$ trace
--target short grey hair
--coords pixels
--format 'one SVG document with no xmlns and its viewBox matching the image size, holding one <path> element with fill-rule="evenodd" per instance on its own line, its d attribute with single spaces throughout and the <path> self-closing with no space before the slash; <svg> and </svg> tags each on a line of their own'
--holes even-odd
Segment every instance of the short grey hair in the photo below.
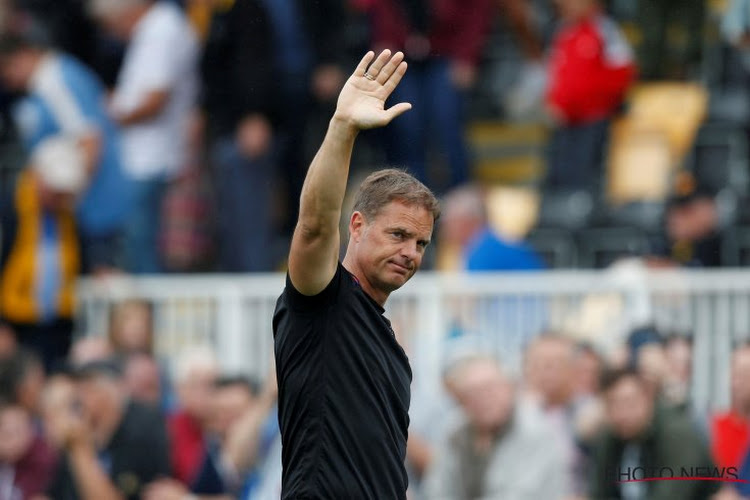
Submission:
<svg viewBox="0 0 750 500">
<path fill-rule="evenodd" d="M 386 205 L 394 201 L 398 201 L 410 206 L 420 206 L 432 214 L 434 222 L 440 217 L 440 209 L 439 202 L 430 189 L 417 179 L 404 170 L 391 168 L 376 171 L 368 176 L 360 185 L 355 198 L 353 210 L 361 213 L 369 223 L 375 218 Z"/>
</svg>

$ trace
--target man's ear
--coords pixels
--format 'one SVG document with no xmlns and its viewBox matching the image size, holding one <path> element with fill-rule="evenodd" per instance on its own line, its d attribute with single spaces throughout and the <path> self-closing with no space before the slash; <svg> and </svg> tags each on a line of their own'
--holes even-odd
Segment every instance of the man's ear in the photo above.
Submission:
<svg viewBox="0 0 750 500">
<path fill-rule="evenodd" d="M 365 229 L 366 221 L 363 214 L 360 211 L 356 211 L 351 214 L 349 225 L 349 231 L 350 237 L 353 241 L 357 242 L 361 237 Z"/>
</svg>

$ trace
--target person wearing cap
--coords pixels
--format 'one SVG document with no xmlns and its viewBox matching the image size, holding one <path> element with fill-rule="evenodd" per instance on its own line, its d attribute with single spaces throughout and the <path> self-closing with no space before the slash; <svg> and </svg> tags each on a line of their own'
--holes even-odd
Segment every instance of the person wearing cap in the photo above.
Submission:
<svg viewBox="0 0 750 500">
<path fill-rule="evenodd" d="M 2 246 L 0 250 L 0 316 L 12 326 L 20 343 L 37 352 L 48 370 L 67 355 L 71 340 L 75 281 L 79 271 L 79 243 L 74 215 L 74 201 L 83 189 L 86 177 L 83 156 L 74 141 L 63 137 L 55 137 L 42 142 L 33 152 L 30 166 L 20 174 L 12 196 L 8 196 L 0 210 L 2 233 Z"/>
<path fill-rule="evenodd" d="M 167 435 L 163 416 L 156 407 L 141 404 L 128 398 L 123 381 L 123 369 L 120 363 L 112 359 L 94 361 L 72 368 L 68 375 L 69 391 L 65 397 L 51 401 L 43 395 L 43 410 L 46 433 L 62 453 L 61 466 L 46 493 L 48 497 L 59 500 L 90 499 L 140 499 L 146 484 L 160 477 L 167 477 L 170 473 L 167 449 Z"/>
</svg>

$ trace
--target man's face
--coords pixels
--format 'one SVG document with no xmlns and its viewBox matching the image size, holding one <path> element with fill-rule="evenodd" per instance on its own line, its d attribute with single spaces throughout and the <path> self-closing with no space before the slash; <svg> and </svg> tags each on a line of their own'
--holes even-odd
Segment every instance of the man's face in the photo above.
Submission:
<svg viewBox="0 0 750 500">
<path fill-rule="evenodd" d="M 486 431 L 492 431 L 496 430 L 505 424 L 511 416 L 514 405 L 514 389 L 512 383 L 492 364 L 482 361 L 472 366 L 467 367 L 457 382 L 454 389 L 457 400 L 473 426 L 479 430 Z"/>
<path fill-rule="evenodd" d="M 102 376 L 94 376 L 82 380 L 77 383 L 76 392 L 77 400 L 80 404 L 80 409 L 84 417 L 90 424 L 95 425 L 100 421 L 102 415 L 111 409 L 109 401 L 110 386 L 116 383 Z"/>
<path fill-rule="evenodd" d="M 358 263 L 369 283 L 375 288 L 389 293 L 403 286 L 414 274 L 420 266 L 425 250 L 431 239 L 434 221 L 432 214 L 423 207 L 412 206 L 394 200 L 383 208 L 373 221 L 367 221 L 358 211 L 353 214 L 350 224 L 350 231 Z"/>
<path fill-rule="evenodd" d="M 606 391 L 605 398 L 607 418 L 616 435 L 622 439 L 627 440 L 633 439 L 640 435 L 650 423 L 653 415 L 653 401 L 645 387 L 633 376 L 623 378 Z"/>
<path fill-rule="evenodd" d="M 253 396 L 247 388 L 242 385 L 238 384 L 217 389 L 214 398 L 214 406 L 215 416 L 214 423 L 217 432 L 223 435 L 246 413 L 251 409 L 254 401 Z"/>
<path fill-rule="evenodd" d="M 0 58 L 0 77 L 4 86 L 9 90 L 15 92 L 22 92 L 26 90 L 34 70 L 34 60 L 29 50 L 19 50 L 14 53 Z"/>
<path fill-rule="evenodd" d="M 155 361 L 151 358 L 145 355 L 138 355 L 131 358 L 126 365 L 124 376 L 124 383 L 129 395 L 138 401 L 144 402 L 155 405 L 158 405 L 161 398 L 161 385 L 159 369 Z"/>
<path fill-rule="evenodd" d="M 527 355 L 526 366 L 527 379 L 531 388 L 539 393 L 547 405 L 565 405 L 572 394 L 574 378 L 574 354 L 572 345 L 562 340 L 555 339 L 553 340 L 541 340 L 531 346 Z"/>
<path fill-rule="evenodd" d="M 179 402 L 186 413 L 201 422 L 205 423 L 211 417 L 211 404 L 214 393 L 214 385 L 218 374 L 212 369 L 206 367 L 194 368 L 186 379 L 180 382 L 177 387 L 177 391 Z"/>
<path fill-rule="evenodd" d="M 560 16 L 567 21 L 575 21 L 587 15 L 596 5 L 596 0 L 555 0 L 555 3 L 559 11 Z"/>
<path fill-rule="evenodd" d="M 0 410 L 0 461 L 11 464 L 18 462 L 26 453 L 32 444 L 34 435 L 31 420 L 27 412 L 22 408 L 18 406 L 10 406 Z"/>
<path fill-rule="evenodd" d="M 596 394 L 598 391 L 598 383 L 601 370 L 601 364 L 599 358 L 595 355 L 589 352 L 585 352 L 576 358 L 575 369 L 575 384 L 579 394 L 586 395 Z"/>
<path fill-rule="evenodd" d="M 33 363 L 28 368 L 19 386 L 17 395 L 19 400 L 19 404 L 23 406 L 28 412 L 35 412 L 38 407 L 40 398 L 45 382 L 45 376 L 43 367 L 37 363 Z"/>
</svg>

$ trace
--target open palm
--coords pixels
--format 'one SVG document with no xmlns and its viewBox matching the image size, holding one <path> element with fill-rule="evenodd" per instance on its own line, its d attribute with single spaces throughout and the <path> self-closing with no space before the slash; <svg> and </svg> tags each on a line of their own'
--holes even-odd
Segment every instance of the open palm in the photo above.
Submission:
<svg viewBox="0 0 750 500">
<path fill-rule="evenodd" d="M 336 115 L 359 129 L 367 129 L 385 126 L 393 119 L 411 108 L 411 103 L 399 103 L 385 110 L 385 102 L 401 80 L 407 69 L 407 65 L 401 52 L 391 55 L 390 50 L 385 50 L 375 59 L 374 52 L 368 52 L 360 62 L 355 71 L 346 82 L 339 96 L 337 106 Z"/>
</svg>

